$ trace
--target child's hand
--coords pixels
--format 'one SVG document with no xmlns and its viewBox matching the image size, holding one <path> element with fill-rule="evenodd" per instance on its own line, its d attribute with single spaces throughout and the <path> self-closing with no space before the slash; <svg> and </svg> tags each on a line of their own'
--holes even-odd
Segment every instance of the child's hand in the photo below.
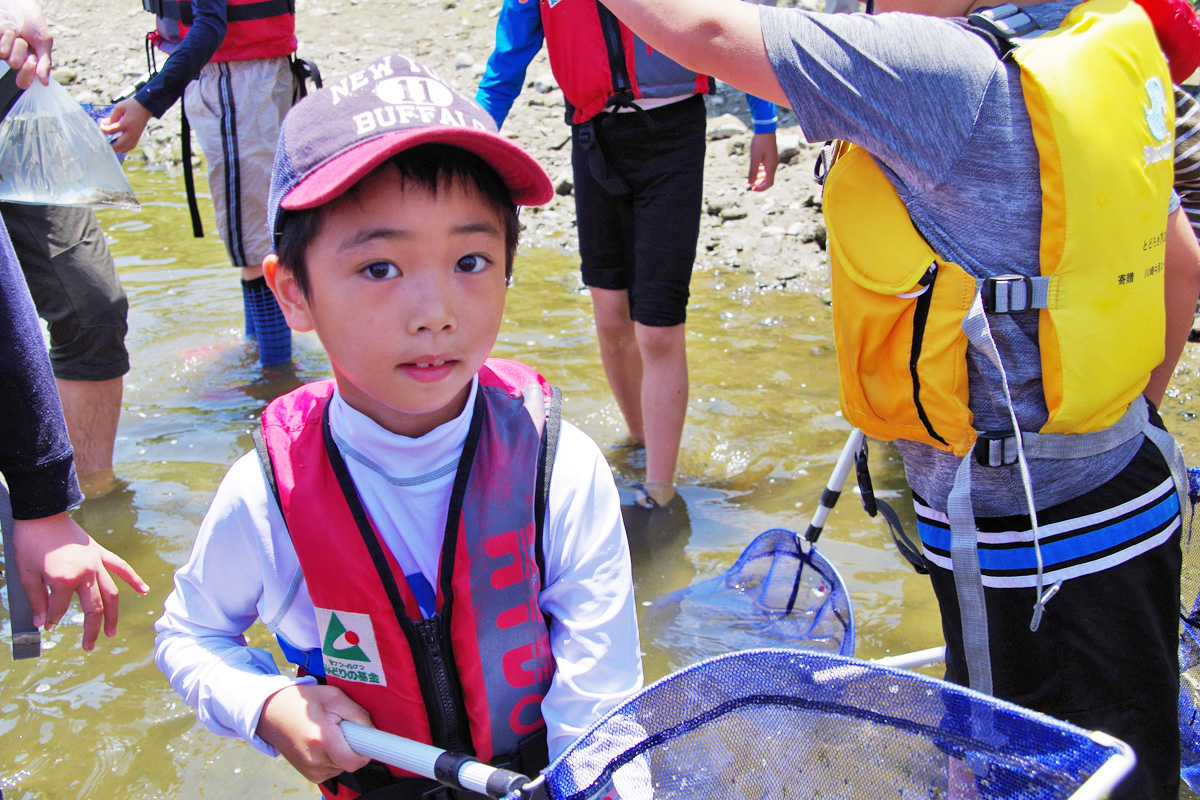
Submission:
<svg viewBox="0 0 1200 800">
<path fill-rule="evenodd" d="M 41 519 L 16 521 L 13 529 L 16 569 L 28 597 L 35 625 L 51 630 L 67 612 L 73 595 L 78 594 L 84 617 L 82 644 L 84 651 L 92 651 L 103 622 L 104 633 L 110 637 L 115 636 L 118 617 L 118 589 L 109 572 L 125 581 L 140 594 L 148 593 L 149 587 L 126 562 L 97 543 L 65 512 Z"/>
<path fill-rule="evenodd" d="M 779 153 L 775 133 L 757 133 L 753 135 L 750 150 L 750 161 L 748 177 L 748 183 L 752 191 L 764 191 L 773 185 L 775 173 L 779 163 Z"/>
<path fill-rule="evenodd" d="M 118 153 L 127 153 L 136 146 L 151 116 L 151 112 L 134 98 L 128 98 L 116 104 L 108 117 L 100 121 L 100 130 L 107 135 L 121 134 L 112 144 L 113 150 Z"/>
<path fill-rule="evenodd" d="M 351 699 L 340 688 L 318 685 L 293 685 L 273 694 L 264 705 L 257 728 L 258 736 L 279 750 L 289 763 L 311 782 L 320 783 L 344 772 L 357 770 L 367 765 L 370 759 L 354 752 L 346 742 L 337 723 L 346 720 L 373 727 L 369 713 Z"/>
</svg>

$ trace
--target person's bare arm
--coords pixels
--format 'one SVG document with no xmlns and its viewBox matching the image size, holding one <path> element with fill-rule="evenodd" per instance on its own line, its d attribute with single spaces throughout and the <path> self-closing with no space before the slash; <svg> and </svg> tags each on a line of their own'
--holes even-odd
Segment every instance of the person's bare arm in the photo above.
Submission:
<svg viewBox="0 0 1200 800">
<path fill-rule="evenodd" d="M 758 7 L 740 0 L 605 0 L 605 5 L 650 45 L 686 67 L 700 73 L 710 75 L 750 94 L 786 107 L 788 102 L 776 78 L 764 45 Z"/>
<path fill-rule="evenodd" d="M 1168 222 L 1164 261 L 1166 324 L 1164 360 L 1152 373 L 1144 395 L 1158 407 L 1161 403 L 1193 323 L 1200 291 L 1200 245 L 1182 209 L 1177 209 L 1171 216 Z"/>
<path fill-rule="evenodd" d="M 757 133 L 753 135 L 750 150 L 750 159 L 748 177 L 748 184 L 752 191 L 765 191 L 773 185 L 776 171 L 780 162 L 776 134 L 771 133 Z"/>
</svg>

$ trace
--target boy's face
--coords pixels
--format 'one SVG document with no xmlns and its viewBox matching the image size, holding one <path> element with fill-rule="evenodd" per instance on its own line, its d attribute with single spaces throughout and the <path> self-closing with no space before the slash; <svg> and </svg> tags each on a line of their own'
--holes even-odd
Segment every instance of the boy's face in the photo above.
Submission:
<svg viewBox="0 0 1200 800">
<path fill-rule="evenodd" d="M 350 405 L 393 433 L 417 437 L 456 417 L 464 408 L 472 379 L 492 350 L 502 319 L 506 291 L 504 226 L 498 212 L 489 206 L 475 187 L 456 182 L 440 186 L 435 195 L 411 182 L 404 184 L 395 168 L 386 166 L 364 180 L 357 195 L 329 209 L 307 251 L 310 292 L 304 298 L 287 269 L 267 264 L 267 275 L 292 329 L 315 330 L 330 358 L 340 392 Z"/>
</svg>

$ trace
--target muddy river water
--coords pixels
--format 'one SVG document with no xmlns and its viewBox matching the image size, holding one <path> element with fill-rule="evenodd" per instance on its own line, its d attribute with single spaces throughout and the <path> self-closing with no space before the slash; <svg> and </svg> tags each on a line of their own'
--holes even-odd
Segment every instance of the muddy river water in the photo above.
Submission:
<svg viewBox="0 0 1200 800">
<path fill-rule="evenodd" d="M 145 599 L 123 591 L 119 634 L 88 655 L 79 650 L 80 623 L 69 620 L 46 638 L 41 660 L 11 662 L 4 614 L 4 651 L 0 656 L 0 787 L 6 800 L 119 796 L 146 798 L 206 798 L 317 795 L 282 759 L 268 759 L 241 742 L 216 738 L 204 730 L 152 663 L 153 624 L 171 587 L 171 573 L 187 559 L 198 524 L 226 468 L 252 445 L 249 433 L 266 401 L 301 382 L 330 376 L 320 345 L 312 335 L 297 336 L 295 370 L 264 376 L 241 333 L 242 315 L 237 280 L 216 237 L 192 239 L 180 179 L 130 162 L 126 169 L 143 205 L 140 211 L 104 211 L 99 214 L 129 296 L 131 361 L 116 449 L 117 490 L 86 502 L 74 515 L 84 528 L 131 562 L 153 588 Z M 641 547 L 634 565 L 640 603 L 726 569 L 757 533 L 774 526 L 804 530 L 849 430 L 839 413 L 829 308 L 809 292 L 762 285 L 737 269 L 711 268 L 696 273 L 687 326 L 692 390 L 680 468 L 687 514 L 652 547 Z M 525 360 L 563 388 L 564 414 L 605 448 L 627 503 L 639 454 L 623 446 L 623 426 L 601 371 L 587 298 L 568 247 L 522 250 L 496 355 Z M 939 618 L 928 584 L 896 554 L 882 521 L 869 519 L 848 493 L 830 518 L 820 549 L 838 566 L 851 589 L 858 627 L 858 655 L 872 657 L 940 645 Z M 1164 413 L 1193 463 L 1200 458 L 1200 401 L 1191 396 L 1200 356 L 1190 345 Z M 895 504 L 910 531 L 915 525 L 897 454 L 876 443 L 871 458 L 876 489 Z M 642 628 L 648 681 L 685 665 L 685 660 L 650 625 Z M 256 646 L 274 646 L 260 624 L 247 635 Z M 698 631 L 698 635 L 720 641 L 722 630 Z"/>
</svg>

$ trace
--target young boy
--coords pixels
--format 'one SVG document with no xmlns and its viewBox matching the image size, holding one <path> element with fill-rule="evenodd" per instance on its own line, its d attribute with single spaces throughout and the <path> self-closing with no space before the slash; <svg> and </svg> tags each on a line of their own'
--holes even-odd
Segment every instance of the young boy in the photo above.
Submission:
<svg viewBox="0 0 1200 800">
<path fill-rule="evenodd" d="M 262 277 L 261 263 L 271 249 L 265 226 L 267 191 L 281 121 L 296 98 L 297 88 L 288 59 L 297 49 L 294 0 L 145 0 L 145 8 L 156 14 L 156 27 L 149 40 L 171 58 L 135 96 L 118 102 L 101 128 L 106 134 L 120 134 L 112 146 L 120 154 L 135 148 L 151 116 L 160 117 L 182 97 L 185 111 L 205 155 L 208 180 L 220 234 L 233 265 L 241 269 L 246 335 L 257 340 L 260 363 L 265 366 L 291 360 L 291 333 Z"/>
<path fill-rule="evenodd" d="M 488 115 L 414 60 L 392 54 L 310 96 L 291 111 L 283 127 L 270 196 L 270 224 L 277 255 L 266 259 L 264 273 L 294 330 L 315 330 L 329 354 L 335 380 L 305 386 L 271 403 L 264 413 L 258 451 L 239 459 L 222 483 L 159 623 L 156 662 L 212 731 L 245 739 L 266 753 L 282 753 L 306 778 L 362 793 L 396 777 L 349 750 L 336 723 L 346 718 L 533 774 L 600 716 L 641 687 L 642 677 L 630 569 L 615 484 L 599 449 L 570 423 L 559 423 L 557 392 L 524 364 L 488 358 L 499 330 L 517 239 L 517 206 L 547 203 L 553 188 L 539 164 L 496 131 Z M 283 677 L 268 653 L 247 646 L 242 634 L 258 617 L 308 677 Z M 419 797 L 431 784 L 404 777 L 403 797 Z"/>
</svg>

